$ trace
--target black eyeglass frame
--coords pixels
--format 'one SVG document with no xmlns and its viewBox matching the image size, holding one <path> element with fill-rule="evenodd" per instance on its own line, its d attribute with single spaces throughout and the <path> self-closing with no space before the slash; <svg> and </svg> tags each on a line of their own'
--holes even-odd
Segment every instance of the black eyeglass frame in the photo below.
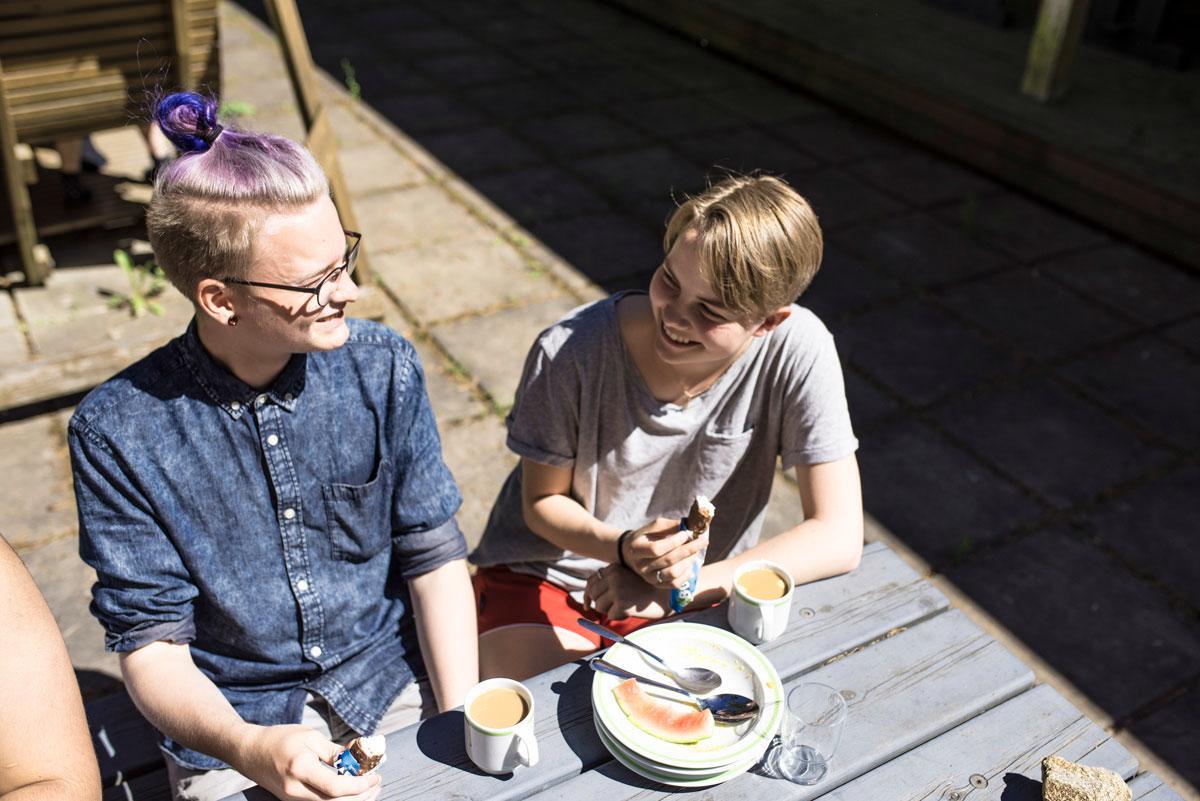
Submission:
<svg viewBox="0 0 1200 801">
<path fill-rule="evenodd" d="M 319 281 L 315 286 L 307 287 L 302 287 L 228 277 L 221 279 L 227 283 L 233 283 L 241 285 L 301 292 L 314 295 L 317 299 L 319 308 L 325 308 L 330 300 L 320 303 L 320 294 L 325 285 L 332 281 L 334 285 L 339 281 L 343 272 L 349 275 L 353 275 L 362 239 L 362 234 L 357 232 L 343 229 L 343 233 L 348 237 L 354 237 L 355 241 L 348 246 L 345 259 L 342 264 L 334 268 Z"/>
</svg>

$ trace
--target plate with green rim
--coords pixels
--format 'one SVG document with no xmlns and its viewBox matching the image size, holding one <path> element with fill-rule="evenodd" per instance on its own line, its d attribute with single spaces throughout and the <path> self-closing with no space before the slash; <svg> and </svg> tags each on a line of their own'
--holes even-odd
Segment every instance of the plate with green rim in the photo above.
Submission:
<svg viewBox="0 0 1200 801">
<path fill-rule="evenodd" d="M 784 709 L 784 688 L 773 665 L 757 648 L 733 633 L 707 625 L 685 622 L 673 622 L 641 628 L 626 637 L 652 651 L 672 665 L 707 667 L 721 674 L 723 682 L 713 693 L 738 693 L 754 699 L 762 710 L 753 720 L 735 726 L 717 724 L 712 736 L 696 743 L 680 744 L 661 739 L 637 727 L 622 711 L 613 692 L 621 680 L 608 674 L 593 673 L 592 704 L 594 713 L 603 724 L 608 735 L 626 750 L 649 762 L 669 767 L 710 770 L 742 763 L 750 756 L 761 751 L 779 729 Z M 631 647 L 618 643 L 608 650 L 606 660 L 640 675 L 672 683 L 669 675 L 658 670 L 655 663 Z M 677 694 L 643 685 L 645 691 L 655 698 L 691 705 Z"/>
<path fill-rule="evenodd" d="M 737 763 L 733 766 L 723 766 L 715 768 L 698 769 L 664 765 L 639 756 L 625 749 L 613 740 L 611 733 L 604 729 L 604 725 L 598 718 L 594 718 L 594 722 L 602 741 L 611 753 L 620 750 L 623 764 L 628 760 L 634 762 L 637 767 L 662 775 L 684 781 L 703 780 L 711 780 L 713 776 L 722 774 L 742 763 Z M 755 750 L 742 761 L 752 766 L 758 762 L 769 746 L 768 741 L 761 750 Z"/>
<path fill-rule="evenodd" d="M 757 752 L 750 758 L 734 765 L 721 767 L 708 774 L 684 776 L 670 772 L 664 767 L 640 760 L 617 744 L 605 730 L 599 720 L 594 720 L 600 740 L 617 762 L 641 777 L 667 785 L 686 788 L 699 788 L 717 785 L 743 774 L 755 765 L 761 758 L 763 752 Z"/>
</svg>

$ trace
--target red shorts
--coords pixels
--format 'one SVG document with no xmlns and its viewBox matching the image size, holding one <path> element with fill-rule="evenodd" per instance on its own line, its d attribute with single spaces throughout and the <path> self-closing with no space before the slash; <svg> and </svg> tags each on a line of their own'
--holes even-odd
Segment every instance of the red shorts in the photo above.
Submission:
<svg viewBox="0 0 1200 801">
<path fill-rule="evenodd" d="M 655 620 L 632 617 L 614 621 L 592 610 L 585 610 L 583 606 L 572 599 L 567 591 L 543 579 L 496 566 L 479 568 L 473 580 L 478 617 L 479 634 L 509 626 L 524 625 L 541 625 L 564 629 L 584 637 L 593 643 L 597 649 L 612 643 L 579 626 L 576 621 L 581 616 L 602 624 L 623 636 Z"/>
</svg>

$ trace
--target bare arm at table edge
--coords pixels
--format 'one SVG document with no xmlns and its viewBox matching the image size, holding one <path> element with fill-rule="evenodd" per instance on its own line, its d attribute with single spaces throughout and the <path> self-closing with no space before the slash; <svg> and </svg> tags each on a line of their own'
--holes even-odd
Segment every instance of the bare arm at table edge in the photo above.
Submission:
<svg viewBox="0 0 1200 801">
<path fill-rule="evenodd" d="M 706 565 L 701 573 L 695 606 L 710 605 L 728 597 L 732 589 L 733 574 L 741 564 L 760 559 L 776 562 L 789 570 L 797 585 L 853 571 L 859 564 L 862 556 L 864 524 L 862 494 L 856 457 L 852 455 L 833 462 L 796 466 L 796 477 L 806 519 L 794 527 L 760 543 L 735 557 Z"/>
<path fill-rule="evenodd" d="M 0 634 L 0 799 L 7 801 L 60 801 L 98 798 L 101 791 L 99 773 L 86 722 L 81 697 L 65 644 L 49 609 L 24 565 L 4 540 L 0 539 Z"/>
<path fill-rule="evenodd" d="M 570 495 L 572 469 L 545 465 L 522 457 L 522 505 L 524 520 L 532 531 L 560 548 L 610 563 L 620 563 L 617 547 L 622 531 L 597 519 Z M 652 576 L 658 568 L 679 565 L 678 573 L 682 576 L 685 561 L 707 545 L 707 537 L 693 540 L 687 532 L 680 532 L 678 519 L 657 518 L 638 529 L 625 541 L 625 562 L 649 583 L 654 583 Z"/>
<path fill-rule="evenodd" d="M 461 705 L 467 692 L 479 681 L 477 623 L 474 595 L 465 560 L 457 559 L 409 580 L 410 592 L 421 650 L 439 711 L 445 711 Z"/>
<path fill-rule="evenodd" d="M 281 799 L 321 799 L 344 798 L 369 791 L 379 785 L 379 776 L 358 777 L 338 776 L 327 767 L 342 749 L 319 733 L 301 725 L 260 726 L 244 722 L 212 681 L 196 668 L 187 645 L 159 641 L 121 655 L 121 668 L 129 692 L 139 710 L 158 730 L 187 747 L 222 760 Z"/>
</svg>

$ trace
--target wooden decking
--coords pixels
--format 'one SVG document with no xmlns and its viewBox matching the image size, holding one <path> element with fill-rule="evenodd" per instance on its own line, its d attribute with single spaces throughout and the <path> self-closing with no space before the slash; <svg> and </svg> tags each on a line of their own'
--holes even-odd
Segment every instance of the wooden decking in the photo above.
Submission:
<svg viewBox="0 0 1200 801">
<path fill-rule="evenodd" d="M 917 0 L 776 3 L 772 0 L 609 0 L 818 95 L 1193 267 L 1200 265 L 1200 74 L 1162 68 L 1084 44 L 1077 53 L 1069 92 L 1056 102 L 1040 103 L 1019 92 L 1031 37 L 1028 30 L 1002 30 L 964 19 Z"/>
</svg>

